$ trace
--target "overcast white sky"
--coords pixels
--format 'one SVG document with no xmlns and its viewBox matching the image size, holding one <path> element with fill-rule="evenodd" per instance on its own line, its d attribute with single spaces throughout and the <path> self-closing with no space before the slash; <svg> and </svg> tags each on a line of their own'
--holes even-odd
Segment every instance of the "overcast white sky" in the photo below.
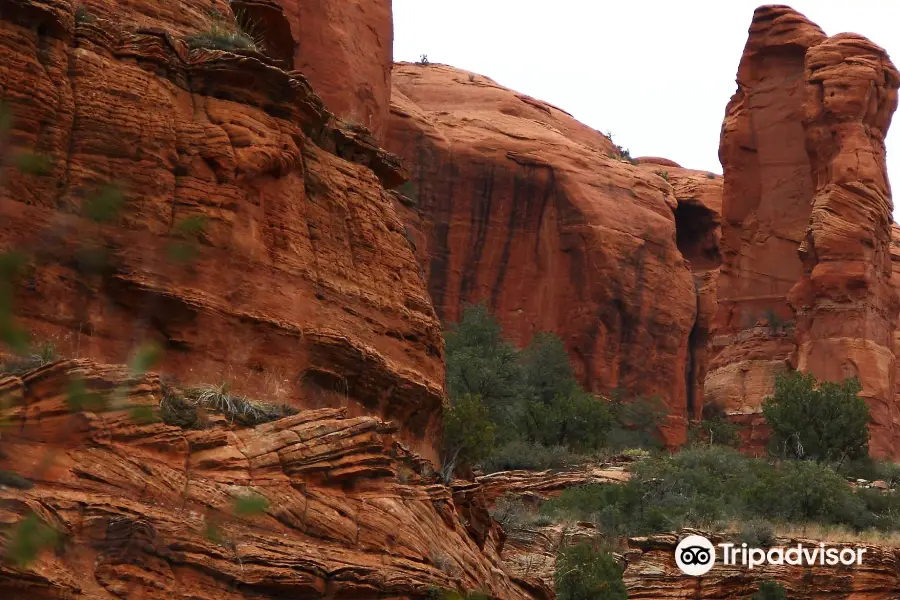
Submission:
<svg viewBox="0 0 900 600">
<path fill-rule="evenodd" d="M 736 89 L 735 76 L 754 8 L 764 2 L 745 0 L 631 0 L 627 2 L 604 0 L 394 0 L 395 60 L 416 61 L 424 52 L 432 62 L 445 63 L 491 77 L 503 85 L 559 106 L 593 128 L 614 134 L 615 141 L 630 150 L 633 156 L 649 155 L 667 157 L 687 167 L 722 173 L 718 158 L 719 133 L 727 101 Z M 900 0 L 797 0 L 788 3 L 832 35 L 844 31 L 859 32 L 883 47 L 900 63 Z M 900 188 L 900 115 L 896 115 L 888 140 L 888 168 L 895 190 Z"/>
</svg>

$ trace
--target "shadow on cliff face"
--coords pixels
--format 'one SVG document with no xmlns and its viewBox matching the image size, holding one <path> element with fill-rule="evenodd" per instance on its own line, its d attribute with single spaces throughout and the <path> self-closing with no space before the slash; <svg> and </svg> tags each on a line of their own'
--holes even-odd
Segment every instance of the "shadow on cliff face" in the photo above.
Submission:
<svg viewBox="0 0 900 600">
<path fill-rule="evenodd" d="M 684 258 L 690 261 L 692 271 L 704 271 L 716 268 L 721 264 L 721 255 L 719 249 L 719 228 L 718 217 L 715 212 L 700 204 L 680 202 L 675 212 L 677 246 Z"/>
</svg>

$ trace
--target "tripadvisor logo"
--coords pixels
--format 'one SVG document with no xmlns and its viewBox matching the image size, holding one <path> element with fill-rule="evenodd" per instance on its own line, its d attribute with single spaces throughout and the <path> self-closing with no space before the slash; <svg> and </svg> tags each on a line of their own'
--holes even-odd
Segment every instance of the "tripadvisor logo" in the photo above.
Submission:
<svg viewBox="0 0 900 600">
<path fill-rule="evenodd" d="M 681 540 L 676 548 L 675 555 L 676 563 L 683 573 L 687 575 L 698 576 L 705 574 L 710 570 L 715 562 L 715 549 L 712 543 L 705 537 L 694 535 L 690 535 Z"/>
<path fill-rule="evenodd" d="M 814 566 L 861 565 L 863 556 L 868 548 L 830 547 L 823 542 L 815 546 L 806 546 L 800 543 L 790 547 L 754 548 L 746 544 L 720 543 L 716 546 L 721 550 L 722 564 L 729 566 L 742 566 L 751 569 L 764 564 L 773 565 Z M 716 547 L 705 536 L 691 535 L 681 540 L 675 549 L 675 560 L 677 565 L 684 574 L 692 576 L 704 575 L 712 568 L 716 561 Z"/>
</svg>

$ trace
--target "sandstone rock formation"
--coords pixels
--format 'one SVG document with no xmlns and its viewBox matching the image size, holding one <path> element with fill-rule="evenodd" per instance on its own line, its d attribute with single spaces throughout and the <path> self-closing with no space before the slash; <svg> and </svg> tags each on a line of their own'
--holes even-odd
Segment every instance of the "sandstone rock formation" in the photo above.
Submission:
<svg viewBox="0 0 900 600">
<path fill-rule="evenodd" d="M 11 599 L 115 598 L 235 600 L 247 598 L 381 598 L 425 600 L 431 588 L 482 590 L 504 600 L 536 598 L 515 584 L 502 568 L 498 555 L 503 536 L 477 495 L 465 494 L 431 483 L 420 464 L 391 434 L 395 428 L 372 417 L 348 417 L 341 408 L 309 411 L 252 428 L 236 426 L 220 415 L 211 414 L 206 429 L 194 430 L 133 420 L 134 406 L 159 408 L 163 393 L 157 376 L 134 378 L 129 370 L 80 360 L 55 363 L 17 377 L 0 378 L 0 397 L 7 398 L 0 419 L 15 426 L 2 430 L 0 470 L 26 475 L 34 486 L 0 487 L 0 523 L 5 533 L 26 514 L 34 513 L 60 533 L 60 545 L 23 568 L 0 560 L 0 596 Z M 108 412 L 70 412 L 73 406 L 68 390 L 73 379 L 82 382 L 87 393 L 108 394 L 113 389 L 125 390 Z M 242 515 L 234 510 L 236 499 L 252 494 L 268 499 L 268 508 Z"/>
<path fill-rule="evenodd" d="M 582 469 L 572 470 L 535 472 L 531 471 L 510 471 L 487 474 L 476 478 L 476 482 L 481 488 L 484 499 L 488 502 L 493 502 L 505 495 L 510 494 L 517 497 L 527 497 L 537 500 L 547 499 L 568 488 L 605 483 L 620 483 L 628 481 L 630 475 L 622 466 L 606 465 L 602 466 L 587 466 Z"/>
<path fill-rule="evenodd" d="M 1 98 L 13 115 L 12 145 L 44 155 L 52 166 L 46 174 L 25 174 L 5 168 L 0 199 L 0 246 L 31 251 L 37 266 L 16 290 L 17 317 L 40 339 L 53 341 L 61 354 L 123 363 L 138 343 L 155 340 L 167 350 L 163 369 L 191 382 L 231 381 L 235 389 L 274 395 L 281 401 L 307 407 L 344 406 L 397 421 L 414 447 L 429 456 L 439 439 L 443 376 L 441 332 L 403 227 L 383 186 L 402 182 L 396 162 L 359 128 L 335 121 L 301 74 L 281 69 L 279 60 L 251 51 L 227 52 L 187 48 L 183 36 L 210 29 L 210 7 L 196 0 L 108 5 L 100 2 L 10 0 L 1 13 L 0 43 L 7 67 L 0 74 Z M 110 181 L 122 184 L 126 202 L 108 223 L 88 220 L 94 192 Z M 166 250 L 181 241 L 183 224 L 204 218 L 193 263 L 187 269 L 174 266 Z M 379 16 L 386 3 L 353 3 Z M 299 53 L 320 42 L 298 39 Z M 227 3 L 215 3 L 216 14 L 231 14 Z M 260 11 L 266 6 L 246 2 L 242 6 Z M 269 5 L 270 21 L 282 14 Z M 362 68 L 359 78 L 374 79 Z M 361 57 L 359 47 L 346 52 Z"/>
<path fill-rule="evenodd" d="M 872 414 L 872 449 L 877 455 L 894 454 L 900 449 L 894 424 L 898 417 L 895 395 L 895 368 L 894 339 L 900 305 L 892 279 L 890 244 L 893 205 L 887 175 L 884 138 L 897 105 L 900 76 L 883 49 L 855 33 L 836 35 L 809 50 L 806 56 L 806 99 L 804 124 L 815 186 L 809 230 L 799 250 L 804 266 L 804 277 L 793 289 L 790 299 L 797 316 L 798 368 L 830 381 L 858 376 Z"/>
<path fill-rule="evenodd" d="M 804 567 L 787 565 L 762 565 L 751 570 L 742 566 L 729 566 L 718 563 L 703 577 L 686 578 L 674 562 L 674 551 L 679 539 L 694 532 L 707 537 L 716 544 L 723 540 L 707 533 L 684 530 L 679 535 L 669 534 L 629 540 L 630 550 L 623 555 L 627 566 L 624 575 L 629 599 L 659 600 L 669 598 L 688 600 L 709 600 L 721 598 L 747 598 L 757 591 L 760 582 L 774 579 L 785 587 L 789 598 L 799 600 L 822 600 L 831 598 L 845 600 L 871 600 L 897 597 L 900 592 L 900 577 L 897 569 L 900 553 L 898 549 L 855 542 L 846 546 L 866 549 L 862 566 L 836 568 L 829 566 Z M 775 545 L 781 547 L 796 546 L 798 542 L 812 548 L 820 545 L 818 540 L 777 538 Z"/>
<path fill-rule="evenodd" d="M 896 419 L 894 343 L 898 305 L 892 284 L 889 244 L 892 206 L 884 161 L 884 137 L 897 104 L 898 74 L 882 49 L 858 35 L 843 34 L 828 38 L 818 27 L 787 6 L 764 6 L 756 10 L 738 73 L 738 90 L 727 107 L 720 148 L 725 180 L 722 207 L 722 269 L 716 285 L 718 308 L 710 344 L 712 357 L 705 385 L 705 398 L 748 426 L 745 437 L 751 447 L 766 438 L 759 414 L 760 405 L 773 388 L 775 374 L 791 366 L 831 381 L 859 375 L 873 414 L 872 451 L 877 455 L 896 453 L 893 430 Z"/>
<path fill-rule="evenodd" d="M 564 340 L 581 381 L 595 392 L 621 387 L 633 395 L 659 395 L 674 413 L 665 437 L 673 444 L 684 441 L 687 406 L 689 337 L 695 321 L 696 303 L 691 274 L 676 244 L 676 199 L 671 185 L 650 167 L 630 165 L 606 137 L 583 125 L 558 108 L 504 88 L 484 77 L 440 65 L 396 64 L 393 72 L 394 87 L 388 149 L 404 157 L 414 173 L 404 189 L 406 218 L 436 310 L 442 319 L 456 321 L 464 304 L 485 301 L 501 321 L 508 336 L 522 346 L 538 331 L 554 331 Z"/>
<path fill-rule="evenodd" d="M 369 128 L 382 143 L 390 109 L 393 45 L 392 0 L 300 0 L 280 3 L 284 8 L 297 43 L 292 67 L 304 73 L 332 111 L 349 121 Z"/>
<path fill-rule="evenodd" d="M 653 157 L 641 157 L 636 160 L 639 165 L 650 168 L 670 184 L 677 203 L 675 212 L 676 230 L 676 245 L 689 266 L 693 278 L 697 309 L 695 322 L 690 334 L 688 360 L 686 365 L 687 391 L 687 418 L 692 419 L 701 419 L 703 414 L 705 381 L 709 364 L 710 335 L 717 310 L 716 288 L 721 262 L 720 246 L 723 179 L 715 174 L 681 168 L 674 161 Z"/>
<path fill-rule="evenodd" d="M 732 413 L 754 413 L 773 386 L 775 373 L 785 368 L 796 347 L 792 332 L 774 327 L 775 321 L 786 322 L 793 318 L 786 296 L 804 272 L 797 250 L 807 231 L 814 188 L 803 126 L 804 60 L 806 50 L 827 38 L 817 26 L 786 6 L 766 6 L 756 10 L 737 76 L 738 89 L 727 106 L 719 153 L 725 175 L 722 205 L 722 268 L 717 284 L 718 311 L 715 319 L 711 350 L 713 354 L 705 384 L 705 398 Z"/>
</svg>

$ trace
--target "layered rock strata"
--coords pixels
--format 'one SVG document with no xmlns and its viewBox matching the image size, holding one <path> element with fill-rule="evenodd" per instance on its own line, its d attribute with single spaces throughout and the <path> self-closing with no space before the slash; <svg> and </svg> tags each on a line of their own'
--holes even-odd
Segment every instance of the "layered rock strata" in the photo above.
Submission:
<svg viewBox="0 0 900 600">
<path fill-rule="evenodd" d="M 163 369 L 190 383 L 229 381 L 235 390 L 272 395 L 283 402 L 307 407 L 348 406 L 354 414 L 372 413 L 402 424 L 402 435 L 429 457 L 439 439 L 443 376 L 441 332 L 404 229 L 384 188 L 404 181 L 397 162 L 359 127 L 335 121 L 301 73 L 284 69 L 283 59 L 252 50 L 222 51 L 188 47 L 204 44 L 191 37 L 209 31 L 219 20 L 234 21 L 232 7 L 222 1 L 210 6 L 189 0 L 161 4 L 125 3 L 113 10 L 103 2 L 9 0 L 1 14 L 0 43 L 7 67 L 0 75 L 3 102 L 12 114 L 11 146 L 44 156 L 50 168 L 40 173 L 4 169 L 0 205 L 0 246 L 30 252 L 36 266 L 17 288 L 16 317 L 39 339 L 53 342 L 61 354 L 123 363 L 138 345 L 152 340 L 166 349 Z M 111 181 L 125 192 L 115 214 L 96 215 L 96 199 Z M 175 266 L 168 250 L 182 244 L 188 229 L 196 241 L 189 267 Z M 269 19 L 277 23 L 280 8 L 267 5 Z M 285 48 L 284 39 L 276 37 L 271 48 Z"/>
<path fill-rule="evenodd" d="M 839 34 L 808 50 L 806 57 L 806 96 L 804 126 L 815 186 L 809 229 L 800 249 L 805 272 L 789 297 L 797 315 L 798 368 L 822 379 L 835 381 L 857 376 L 872 415 L 870 448 L 877 455 L 894 455 L 899 448 L 894 425 L 899 415 L 895 398 L 895 337 L 900 303 L 892 281 L 891 246 L 893 205 L 887 175 L 884 138 L 897 105 L 900 76 L 883 49 L 857 34 Z"/>
<path fill-rule="evenodd" d="M 724 173 L 721 246 L 722 264 L 717 284 L 717 309 L 711 341 L 711 362 L 705 384 L 705 398 L 731 413 L 754 413 L 773 388 L 774 374 L 786 368 L 796 347 L 792 332 L 769 326 L 769 321 L 789 322 L 793 317 L 786 296 L 804 273 L 797 251 L 808 230 L 814 186 L 803 124 L 805 91 L 804 62 L 807 49 L 827 39 L 821 29 L 788 7 L 770 5 L 756 10 L 737 75 L 738 89 L 727 106 L 719 153 Z"/>
<path fill-rule="evenodd" d="M 804 16 L 784 5 L 757 8 L 738 72 L 738 90 L 727 107 L 719 153 L 725 177 L 722 211 L 722 268 L 716 285 L 718 306 L 709 348 L 712 357 L 705 383 L 705 399 L 744 424 L 747 447 L 759 450 L 767 435 L 759 414 L 762 402 L 773 391 L 775 374 L 793 367 L 831 381 L 858 376 L 873 416 L 871 449 L 876 456 L 896 453 L 895 344 L 898 304 L 892 277 L 890 250 L 892 204 L 885 166 L 884 138 L 897 105 L 898 74 L 883 50 L 857 34 L 842 34 L 829 38 Z"/>
<path fill-rule="evenodd" d="M 158 410 L 165 397 L 157 376 L 134 377 L 130 370 L 81 360 L 56 363 L 16 376 L 0 377 L 0 397 L 6 399 L 0 417 L 12 426 L 2 431 L 0 469 L 5 485 L 0 485 L 0 522 L 7 542 L 15 525 L 31 513 L 56 531 L 58 543 L 25 566 L 0 560 L 0 597 L 13 599 L 116 598 L 238 600 L 248 598 L 381 598 L 425 600 L 433 589 L 481 590 L 503 600 L 539 599 L 514 583 L 499 563 L 502 535 L 479 496 L 432 483 L 422 463 L 392 436 L 397 427 L 369 416 L 349 417 L 343 409 L 316 409 L 254 427 L 240 427 L 224 416 L 210 411 L 204 429 L 184 429 L 136 417 L 139 407 Z M 73 381 L 80 381 L 82 395 L 115 398 L 107 411 L 78 411 L 70 391 Z M 264 498 L 254 511 L 235 508 L 247 497 Z"/>
</svg>

